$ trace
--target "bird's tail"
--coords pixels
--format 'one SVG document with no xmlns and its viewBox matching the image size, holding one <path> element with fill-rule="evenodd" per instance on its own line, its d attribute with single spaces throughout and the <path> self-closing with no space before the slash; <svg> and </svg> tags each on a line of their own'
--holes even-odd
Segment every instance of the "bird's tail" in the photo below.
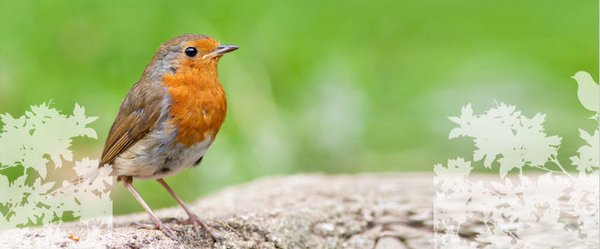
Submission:
<svg viewBox="0 0 600 249">
<path fill-rule="evenodd" d="M 75 179 L 68 181 L 64 181 L 62 186 L 50 193 L 49 196 L 52 197 L 58 196 L 60 197 L 65 196 L 71 194 L 81 187 L 83 184 L 87 184 L 91 185 L 105 167 L 93 167 L 86 172 Z"/>
</svg>

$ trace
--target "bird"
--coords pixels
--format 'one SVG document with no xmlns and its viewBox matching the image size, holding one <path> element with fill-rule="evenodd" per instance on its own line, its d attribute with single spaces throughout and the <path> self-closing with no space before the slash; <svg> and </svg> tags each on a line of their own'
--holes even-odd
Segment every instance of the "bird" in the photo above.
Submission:
<svg viewBox="0 0 600 249">
<path fill-rule="evenodd" d="M 163 223 L 142 198 L 131 183 L 140 180 L 157 180 L 179 204 L 190 218 L 184 223 L 193 225 L 196 233 L 200 236 L 200 226 L 216 241 L 221 241 L 209 228 L 177 195 L 163 179 L 180 173 L 184 170 L 199 165 L 206 152 L 214 141 L 226 116 L 227 102 L 224 90 L 218 78 L 217 64 L 223 55 L 238 49 L 237 45 L 222 45 L 211 37 L 198 34 L 185 34 L 173 38 L 161 44 L 144 71 L 141 77 L 131 88 L 122 101 L 115 119 L 109 131 L 98 167 L 112 166 L 111 175 L 116 177 L 135 198 L 150 216 L 153 222 L 153 228 L 158 228 L 168 237 L 181 243 L 172 228 Z"/>
<path fill-rule="evenodd" d="M 598 112 L 600 108 L 600 98 L 599 85 L 595 82 L 590 74 L 584 71 L 580 71 L 570 78 L 575 79 L 578 85 L 577 96 L 584 108 L 591 111 Z"/>
</svg>

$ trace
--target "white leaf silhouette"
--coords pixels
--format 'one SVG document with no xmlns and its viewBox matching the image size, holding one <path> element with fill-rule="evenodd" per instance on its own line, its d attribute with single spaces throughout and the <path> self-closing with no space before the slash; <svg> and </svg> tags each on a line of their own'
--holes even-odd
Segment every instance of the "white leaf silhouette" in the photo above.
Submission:
<svg viewBox="0 0 600 249">
<path fill-rule="evenodd" d="M 558 149 L 561 143 L 561 138 L 557 136 L 548 136 L 544 130 L 545 115 L 538 113 L 529 119 L 513 106 L 502 103 L 482 114 L 474 115 L 470 103 L 462 108 L 460 117 L 449 117 L 450 120 L 458 125 L 449 134 L 450 139 L 460 137 L 472 137 L 476 148 L 473 153 L 473 161 L 478 162 L 483 161 L 483 166 L 488 168 L 499 164 L 499 182 L 470 181 L 469 176 L 472 169 L 471 163 L 461 158 L 448 160 L 447 167 L 440 164 L 434 166 L 434 185 L 436 189 L 436 196 L 434 204 L 434 228 L 437 248 L 559 248 L 600 248 L 599 219 L 599 181 L 598 174 L 600 151 L 600 140 L 598 128 L 592 134 L 580 129 L 580 137 L 587 143 L 578 149 L 578 155 L 569 158 L 580 174 L 574 178 L 561 164 L 558 158 Z M 525 165 L 545 171 L 545 174 L 525 175 L 522 169 Z M 477 234 L 471 238 L 461 237 L 464 228 Z M 513 169 L 520 169 L 517 177 L 507 175 Z M 545 168 L 549 164 L 555 164 L 560 170 Z M 484 224 L 483 228 L 473 224 Z"/>
<path fill-rule="evenodd" d="M 84 136 L 96 139 L 96 132 L 87 125 L 97 119 L 93 117 L 85 117 L 85 108 L 76 104 L 71 116 L 65 115 L 45 103 L 38 106 L 34 106 L 21 117 L 15 118 L 8 114 L 0 114 L 1 120 L 4 124 L 0 133 L 0 165 L 4 168 L 22 166 L 27 174 L 17 177 L 13 182 L 9 182 L 6 176 L 0 173 L 0 206 L 5 208 L 0 210 L 0 228 L 14 228 L 20 226 L 36 224 L 47 224 L 57 217 L 62 217 L 67 211 L 78 217 L 89 219 L 101 215 L 112 215 L 112 202 L 105 185 L 112 185 L 112 177 L 107 173 L 101 170 L 95 185 L 83 184 L 81 190 L 73 194 L 59 198 L 49 197 L 48 194 L 57 182 L 45 180 L 49 170 L 60 167 L 64 164 L 73 160 L 74 156 L 70 148 L 73 137 Z M 80 162 L 75 162 L 74 168 L 78 176 L 87 174 L 86 170 L 97 169 L 97 160 L 84 159 Z M 35 177 L 33 182 L 25 181 L 30 177 Z M 113 223 L 101 223 L 109 226 Z M 51 161 L 54 167 L 49 166 Z"/>
<path fill-rule="evenodd" d="M 599 155 L 598 151 L 600 151 L 600 138 L 599 134 L 598 129 L 595 130 L 593 135 L 591 135 L 585 131 L 579 128 L 580 133 L 580 137 L 588 144 L 580 147 L 577 151 L 579 154 L 579 156 L 574 156 L 570 157 L 571 162 L 572 160 L 572 165 L 577 166 L 577 170 L 581 173 L 591 172 L 599 168 Z"/>
</svg>

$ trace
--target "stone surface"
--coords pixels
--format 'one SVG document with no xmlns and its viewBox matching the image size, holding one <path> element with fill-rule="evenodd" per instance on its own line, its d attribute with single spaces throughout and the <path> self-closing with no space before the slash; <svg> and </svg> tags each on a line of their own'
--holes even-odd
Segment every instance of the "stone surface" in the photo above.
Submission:
<svg viewBox="0 0 600 249">
<path fill-rule="evenodd" d="M 242 185 L 230 187 L 192 203 L 191 208 L 203 219 L 211 224 L 213 232 L 224 239 L 223 244 L 215 243 L 204 233 L 198 238 L 190 225 L 168 224 L 181 231 L 175 232 L 184 243 L 180 244 L 169 239 L 159 231 L 140 229 L 130 226 L 132 222 L 150 223 L 149 215 L 142 213 L 113 217 L 114 228 L 87 229 L 83 222 L 66 223 L 59 226 L 47 226 L 40 228 L 18 229 L 0 232 L 0 248 L 210 248 L 400 248 L 433 248 L 432 213 L 434 192 L 431 174 L 383 173 L 378 174 L 340 175 L 332 176 L 319 174 L 272 177 L 261 179 Z M 159 217 L 183 219 L 188 218 L 180 207 L 174 207 L 155 211 Z M 66 237 L 68 232 L 81 237 L 78 242 Z"/>
</svg>

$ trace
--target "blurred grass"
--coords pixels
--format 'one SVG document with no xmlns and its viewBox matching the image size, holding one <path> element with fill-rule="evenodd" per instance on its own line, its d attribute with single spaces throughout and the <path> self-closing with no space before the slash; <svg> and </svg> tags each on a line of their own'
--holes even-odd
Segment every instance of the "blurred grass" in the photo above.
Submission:
<svg viewBox="0 0 600 249">
<path fill-rule="evenodd" d="M 75 157 L 98 157 L 121 100 L 137 79 L 160 43 L 180 34 L 195 33 L 210 35 L 225 44 L 238 44 L 241 49 L 223 58 L 219 66 L 221 80 L 228 95 L 229 108 L 227 119 L 214 145 L 207 154 L 201 166 L 166 180 L 187 201 L 229 185 L 265 175 L 320 171 L 330 173 L 396 171 L 432 171 L 432 165 L 457 156 L 472 158 L 473 145 L 469 139 L 446 140 L 453 125 L 446 117 L 460 115 L 460 107 L 472 102 L 476 113 L 493 107 L 495 100 L 515 105 L 529 117 L 540 111 L 547 114 L 545 126 L 548 133 L 563 136 L 561 161 L 568 166 L 569 158 L 582 144 L 576 128 L 593 129 L 594 123 L 587 119 L 591 114 L 580 106 L 576 96 L 576 83 L 568 77 L 581 70 L 588 71 L 598 80 L 598 1 L 328 1 L 324 2 L 242 1 L 11 1 L 0 0 L 0 113 L 22 114 L 31 105 L 52 100 L 54 107 L 69 113 L 76 102 L 86 107 L 87 115 L 101 117 L 91 126 L 98 131 L 99 139 L 75 141 Z M 156 182 L 138 182 L 136 186 L 153 208 L 177 205 Z M 115 214 L 143 210 L 119 185 L 115 192 Z"/>
</svg>

